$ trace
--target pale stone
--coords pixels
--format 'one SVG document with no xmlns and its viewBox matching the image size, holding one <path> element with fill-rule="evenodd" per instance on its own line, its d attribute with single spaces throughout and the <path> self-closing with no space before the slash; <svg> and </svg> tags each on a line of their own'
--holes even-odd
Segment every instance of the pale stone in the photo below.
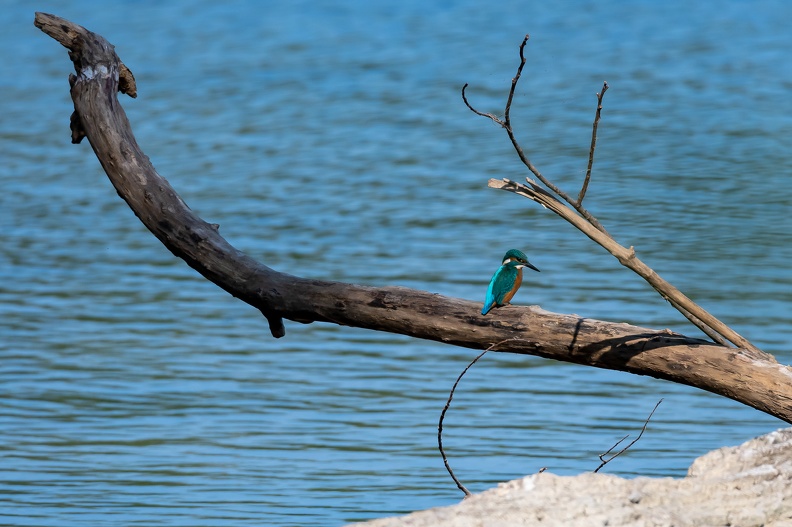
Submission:
<svg viewBox="0 0 792 527">
<path fill-rule="evenodd" d="M 417 512 L 401 517 L 386 518 L 355 524 L 355 527 L 562 527 L 702 527 L 719 526 L 742 527 L 792 527 L 792 428 L 776 431 L 749 441 L 737 447 L 725 447 L 695 459 L 685 478 L 644 478 L 626 479 L 611 475 L 587 473 L 576 476 L 561 477 L 547 472 L 500 484 L 495 488 L 472 496 L 456 505 Z"/>
</svg>

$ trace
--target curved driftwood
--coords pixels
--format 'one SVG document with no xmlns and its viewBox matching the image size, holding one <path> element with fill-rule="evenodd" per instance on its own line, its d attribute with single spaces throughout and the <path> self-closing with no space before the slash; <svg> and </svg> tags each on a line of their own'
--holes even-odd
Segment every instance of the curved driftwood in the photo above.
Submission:
<svg viewBox="0 0 792 527">
<path fill-rule="evenodd" d="M 487 349 L 497 343 L 496 351 L 535 355 L 552 359 L 646 375 L 700 388 L 735 400 L 792 423 L 792 369 L 779 364 L 769 355 L 748 350 L 727 348 L 707 341 L 662 331 L 547 312 L 537 307 L 506 306 L 497 310 L 497 316 L 480 316 L 480 303 L 399 287 L 372 287 L 302 278 L 278 272 L 239 252 L 220 235 L 216 225 L 209 224 L 193 213 L 164 178 L 156 170 L 137 144 L 124 111 L 117 99 L 118 90 L 135 96 L 135 79 L 104 38 L 64 19 L 37 12 L 34 25 L 69 49 L 77 74 L 69 77 L 75 110 L 72 120 L 73 143 L 87 137 L 96 155 L 119 195 L 126 201 L 141 221 L 168 249 L 209 280 L 236 297 L 259 309 L 268 320 L 273 337 L 284 336 L 283 318 L 304 323 L 318 321 L 402 334 L 475 349 Z"/>
</svg>

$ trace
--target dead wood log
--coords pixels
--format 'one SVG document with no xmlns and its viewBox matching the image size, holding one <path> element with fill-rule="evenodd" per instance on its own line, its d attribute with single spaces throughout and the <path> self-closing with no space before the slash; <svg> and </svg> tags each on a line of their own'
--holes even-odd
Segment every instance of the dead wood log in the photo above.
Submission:
<svg viewBox="0 0 792 527">
<path fill-rule="evenodd" d="M 134 78 L 104 38 L 62 18 L 36 12 L 35 25 L 68 49 L 77 74 L 69 76 L 75 111 L 71 121 L 73 142 L 78 143 L 86 136 L 111 182 L 143 224 L 173 253 L 205 277 L 229 293 L 260 310 L 267 319 L 273 336 L 282 337 L 285 331 L 282 318 L 300 322 L 325 322 L 389 332 L 481 350 L 499 343 L 495 351 L 525 354 L 659 378 L 696 387 L 730 398 L 792 423 L 792 369 L 777 362 L 766 354 L 738 348 L 728 348 L 701 339 L 619 323 L 603 322 L 578 316 L 551 313 L 536 307 L 507 306 L 498 310 L 497 317 L 479 315 L 481 303 L 400 287 L 371 287 L 299 277 L 275 271 L 232 247 L 219 233 L 216 225 L 209 224 L 193 213 L 166 180 L 158 174 L 137 143 L 125 113 L 117 98 L 118 90 L 133 96 L 137 92 Z"/>
</svg>

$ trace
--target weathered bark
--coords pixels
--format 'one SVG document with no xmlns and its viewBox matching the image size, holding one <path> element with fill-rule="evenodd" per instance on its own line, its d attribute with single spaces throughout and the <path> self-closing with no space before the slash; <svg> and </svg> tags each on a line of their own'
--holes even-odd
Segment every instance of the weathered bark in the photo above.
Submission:
<svg viewBox="0 0 792 527">
<path fill-rule="evenodd" d="M 209 224 L 192 212 L 165 179 L 161 177 L 137 144 L 124 111 L 117 99 L 117 91 L 135 95 L 135 80 L 104 38 L 64 19 L 37 12 L 35 25 L 69 49 L 78 75 L 69 77 L 75 110 L 72 120 L 72 135 L 74 143 L 86 136 L 111 182 L 141 221 L 168 249 L 209 280 L 236 297 L 259 309 L 268 320 L 273 337 L 284 336 L 283 318 L 304 323 L 318 321 L 402 334 L 480 350 L 496 344 L 495 351 L 520 353 L 665 379 L 723 395 L 792 423 L 792 369 L 776 363 L 772 357 L 742 349 L 730 349 L 702 340 L 662 331 L 547 312 L 537 307 L 506 306 L 485 317 L 478 314 L 482 304 L 401 287 L 372 287 L 302 278 L 278 272 L 239 252 L 220 235 L 216 225 Z"/>
</svg>

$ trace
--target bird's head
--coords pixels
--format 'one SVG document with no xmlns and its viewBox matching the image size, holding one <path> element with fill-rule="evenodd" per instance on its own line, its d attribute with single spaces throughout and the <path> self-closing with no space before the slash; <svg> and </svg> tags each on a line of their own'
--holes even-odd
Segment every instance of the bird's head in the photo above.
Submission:
<svg viewBox="0 0 792 527">
<path fill-rule="evenodd" d="M 502 265 L 510 265 L 520 270 L 523 267 L 528 267 L 538 272 L 541 271 L 529 262 L 526 255 L 522 251 L 515 249 L 509 249 L 504 256 Z"/>
</svg>

